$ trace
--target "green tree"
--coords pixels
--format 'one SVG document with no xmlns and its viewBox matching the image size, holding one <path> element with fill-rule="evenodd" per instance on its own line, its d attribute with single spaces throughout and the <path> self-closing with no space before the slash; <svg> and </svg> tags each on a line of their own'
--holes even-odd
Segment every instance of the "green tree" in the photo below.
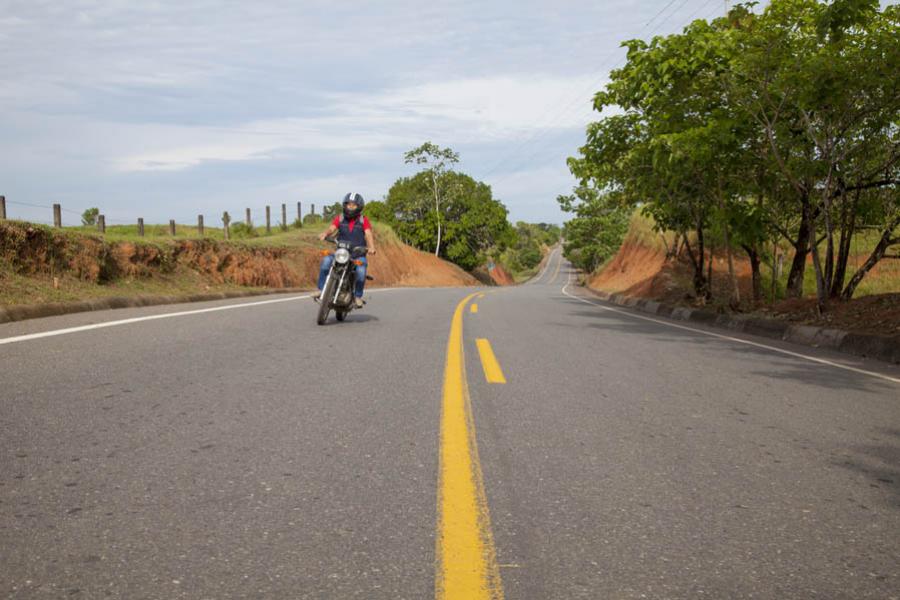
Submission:
<svg viewBox="0 0 900 600">
<path fill-rule="evenodd" d="M 783 231 L 796 249 L 788 285 L 793 296 L 802 294 L 802 276 L 808 254 L 812 254 L 819 310 L 825 310 L 828 298 L 851 297 L 856 285 L 843 288 L 852 238 L 864 213 L 881 219 L 876 225 L 891 240 L 897 224 L 890 219 L 891 211 L 865 211 L 870 200 L 896 195 L 900 144 L 897 125 L 900 118 L 900 64 L 898 8 L 892 5 L 880 13 L 875 0 L 836 0 L 828 4 L 807 0 L 776 0 L 760 15 L 744 14 L 734 36 L 738 45 L 733 72 L 735 106 L 746 111 L 763 133 L 781 188 L 792 195 L 795 219 L 775 219 L 800 223 L 796 235 Z M 825 243 L 823 260 L 820 244 Z"/>
<path fill-rule="evenodd" d="M 880 11 L 876 0 L 774 0 L 759 14 L 753 14 L 753 3 L 735 5 L 726 17 L 708 23 L 698 19 L 676 35 L 624 42 L 628 49 L 626 65 L 612 72 L 610 84 L 595 96 L 595 108 L 602 113 L 611 106 L 619 111 L 588 126 L 586 143 L 568 163 L 581 188 L 628 206 L 640 206 L 661 228 L 675 231 L 694 269 L 695 294 L 710 298 L 711 240 L 728 255 L 732 305 L 741 301 L 731 253 L 738 248 L 746 251 L 753 269 L 753 300 L 761 300 L 760 266 L 767 243 L 783 236 L 796 248 L 787 284 L 790 295 L 801 295 L 806 258 L 812 253 L 819 310 L 825 310 L 827 297 L 850 298 L 863 273 L 858 273 L 844 286 L 852 236 L 861 227 L 878 229 L 883 239 L 860 272 L 887 255 L 891 245 L 899 243 L 896 199 L 900 176 L 900 73 L 900 8 L 892 5 Z"/>
<path fill-rule="evenodd" d="M 329 222 L 342 213 L 342 203 L 336 202 L 331 205 L 324 205 L 322 211 L 322 216 L 324 221 Z"/>
<path fill-rule="evenodd" d="M 366 203 L 364 213 L 369 219 L 387 224 L 393 224 L 394 220 L 394 215 L 390 213 L 384 201 L 371 201 Z"/>
<path fill-rule="evenodd" d="M 391 224 L 403 240 L 420 249 L 440 248 L 438 255 L 470 270 L 482 263 L 490 251 L 503 249 L 514 242 L 515 234 L 507 220 L 507 211 L 503 204 L 493 198 L 490 187 L 462 173 L 446 172 L 442 177 L 442 199 L 437 212 L 430 206 L 433 193 L 431 172 L 423 171 L 413 176 L 398 179 L 390 189 L 385 200 L 383 212 L 391 216 Z M 440 231 L 436 225 L 439 221 L 445 224 Z M 437 235 L 442 237 L 438 248 Z"/>
<path fill-rule="evenodd" d="M 82 224 L 85 226 L 92 226 L 96 225 L 99 215 L 99 209 L 95 207 L 86 209 L 81 216 Z"/>
<path fill-rule="evenodd" d="M 434 217 L 436 228 L 435 256 L 439 256 L 442 239 L 441 205 L 446 191 L 446 175 L 452 171 L 452 166 L 459 162 L 459 155 L 449 148 L 441 148 L 429 141 L 416 148 L 405 153 L 404 158 L 405 163 L 409 164 L 413 163 L 425 166 L 424 173 L 428 174 L 427 181 L 434 205 Z"/>
<path fill-rule="evenodd" d="M 630 217 L 630 209 L 623 206 L 616 194 L 602 194 L 590 187 L 580 186 L 575 188 L 574 193 L 570 195 L 559 196 L 557 200 L 563 210 L 574 214 L 573 218 L 565 223 L 562 231 L 565 241 L 563 248 L 564 255 L 578 268 L 588 272 L 593 272 L 616 253 L 620 247 L 627 231 Z"/>
</svg>

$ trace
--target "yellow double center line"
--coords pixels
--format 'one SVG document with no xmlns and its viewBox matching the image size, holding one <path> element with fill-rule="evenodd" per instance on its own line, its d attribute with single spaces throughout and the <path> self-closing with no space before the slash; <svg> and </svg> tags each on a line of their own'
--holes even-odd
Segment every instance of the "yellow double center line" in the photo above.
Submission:
<svg viewBox="0 0 900 600">
<path fill-rule="evenodd" d="M 440 600 L 498 600 L 504 597 L 493 540 L 466 379 L 463 344 L 463 315 L 465 306 L 476 294 L 470 294 L 458 304 L 453 316 L 448 341 L 443 390 L 438 498 L 438 533 L 436 542 L 437 568 L 435 583 L 435 597 Z"/>
</svg>

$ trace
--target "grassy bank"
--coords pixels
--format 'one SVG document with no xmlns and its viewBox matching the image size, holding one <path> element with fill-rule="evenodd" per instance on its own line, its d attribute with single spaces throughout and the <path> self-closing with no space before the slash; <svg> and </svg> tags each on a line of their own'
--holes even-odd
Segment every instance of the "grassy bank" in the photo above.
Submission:
<svg viewBox="0 0 900 600">
<path fill-rule="evenodd" d="M 265 290 L 314 287 L 322 251 L 331 247 L 317 238 L 327 226 L 319 223 L 296 229 L 274 229 L 268 235 L 263 228 L 239 228 L 231 240 L 225 241 L 222 229 L 206 228 L 202 239 L 196 228 L 178 226 L 174 237 L 169 234 L 169 225 L 145 225 L 145 236 L 138 236 L 137 226 L 110 226 L 102 236 L 93 228 L 82 227 L 56 228 L 19 221 L 0 221 L 0 304 L 7 305 L 73 301 L 104 297 L 147 295 L 179 296 L 213 292 Z M 372 223 L 381 253 L 371 258 L 381 285 L 468 285 L 472 282 L 456 267 L 430 256 L 424 258 L 416 251 L 402 244 L 389 226 Z"/>
</svg>

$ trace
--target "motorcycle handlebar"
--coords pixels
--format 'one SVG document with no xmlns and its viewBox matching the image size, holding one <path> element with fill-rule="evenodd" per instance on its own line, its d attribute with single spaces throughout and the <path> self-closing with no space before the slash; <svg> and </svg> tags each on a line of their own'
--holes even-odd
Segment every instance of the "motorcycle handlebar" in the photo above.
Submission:
<svg viewBox="0 0 900 600">
<path fill-rule="evenodd" d="M 359 246 L 351 248 L 351 254 L 354 256 L 365 256 L 368 252 L 368 248 L 365 246 Z M 333 244 L 338 244 L 337 238 L 332 236 L 328 236 L 322 239 Z"/>
</svg>

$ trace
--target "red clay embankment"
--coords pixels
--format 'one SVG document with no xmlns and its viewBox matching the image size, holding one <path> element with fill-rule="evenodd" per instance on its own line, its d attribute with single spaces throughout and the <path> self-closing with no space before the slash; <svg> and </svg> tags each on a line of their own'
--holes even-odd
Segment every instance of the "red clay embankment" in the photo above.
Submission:
<svg viewBox="0 0 900 600">
<path fill-rule="evenodd" d="M 323 245 L 316 242 L 312 232 L 284 234 L 279 245 L 264 246 L 258 238 L 253 244 L 193 239 L 169 239 L 157 241 L 109 241 L 100 236 L 48 228 L 20 222 L 0 221 L 0 305 L 82 300 L 113 295 L 129 296 L 136 293 L 189 294 L 250 288 L 271 290 L 315 287 Z M 466 286 L 479 284 L 476 279 L 455 265 L 400 243 L 389 231 L 378 239 L 378 253 L 370 257 L 370 272 L 375 279 L 372 286 Z"/>
<path fill-rule="evenodd" d="M 649 240 L 646 232 L 634 221 L 616 255 L 601 269 L 587 276 L 585 283 L 590 289 L 659 301 L 667 304 L 697 307 L 703 304 L 694 297 L 692 282 L 692 267 L 684 254 L 667 259 L 665 245 L 661 240 Z M 815 299 L 811 292 L 806 297 L 780 300 L 773 305 L 768 303 L 769 289 L 763 289 L 763 302 L 757 306 L 752 305 L 752 276 L 750 262 L 742 252 L 734 252 L 734 266 L 742 299 L 743 313 L 779 320 L 884 336 L 900 337 L 900 293 L 892 292 L 861 296 L 847 302 L 832 300 L 826 313 L 818 315 Z M 726 257 L 717 252 L 713 260 L 712 280 L 713 300 L 712 309 L 718 312 L 730 312 L 727 303 L 731 290 Z M 868 276 L 872 278 L 882 277 L 884 281 L 893 281 L 897 277 L 891 270 L 894 266 L 883 260 Z M 864 262 L 866 255 L 854 256 L 855 263 Z M 790 265 L 790 255 L 784 263 Z M 808 268 L 812 270 L 811 259 Z"/>
</svg>

